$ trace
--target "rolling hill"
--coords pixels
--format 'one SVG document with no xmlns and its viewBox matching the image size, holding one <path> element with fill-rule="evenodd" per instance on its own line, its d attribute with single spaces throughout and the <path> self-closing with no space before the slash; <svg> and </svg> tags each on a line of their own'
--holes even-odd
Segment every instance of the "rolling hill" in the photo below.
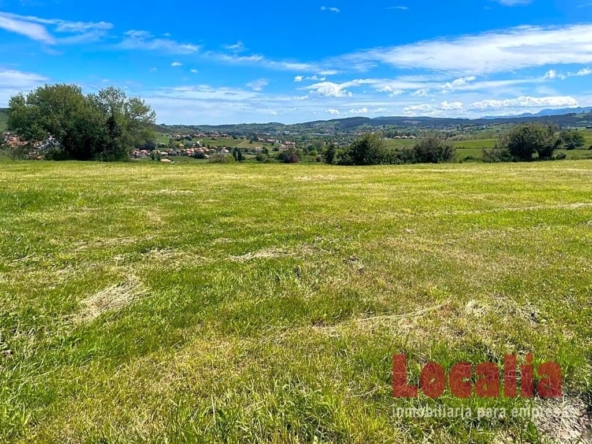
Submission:
<svg viewBox="0 0 592 444">
<path fill-rule="evenodd" d="M 363 117 L 356 117 L 336 119 L 324 121 L 315 121 L 288 125 L 280 123 L 211 125 L 156 125 L 155 129 L 159 132 L 166 133 L 186 133 L 194 131 L 215 131 L 233 134 L 237 133 L 244 134 L 248 132 L 260 133 L 271 132 L 303 133 L 308 132 L 320 132 L 345 133 L 371 129 L 398 128 L 404 128 L 433 129 L 438 130 L 461 126 L 469 127 L 513 124 L 536 121 L 550 122 L 563 126 L 592 126 L 592 113 L 588 112 L 589 108 L 584 109 L 562 110 L 564 114 L 553 114 L 547 110 L 538 114 L 517 116 L 489 117 L 478 119 L 450 118 L 418 117 L 400 116 L 371 118 Z"/>
</svg>

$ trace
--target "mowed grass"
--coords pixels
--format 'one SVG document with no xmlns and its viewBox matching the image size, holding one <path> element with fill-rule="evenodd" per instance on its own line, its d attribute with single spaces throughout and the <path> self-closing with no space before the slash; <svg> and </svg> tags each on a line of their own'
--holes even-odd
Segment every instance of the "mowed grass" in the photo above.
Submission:
<svg viewBox="0 0 592 444">
<path fill-rule="evenodd" d="M 27 162 L 0 162 L 0 442 L 78 443 L 185 442 L 361 443 L 380 442 L 547 442 L 565 429 L 589 425 L 586 409 L 591 409 L 592 243 L 592 161 L 567 161 L 524 164 L 481 164 L 353 168 L 322 165 L 240 165 L 127 163 L 122 164 Z M 448 369 L 456 362 L 502 362 L 506 353 L 531 353 L 537 362 L 556 361 L 562 366 L 565 398 L 561 404 L 542 400 L 453 398 L 448 390 L 440 399 L 401 400 L 392 397 L 392 354 L 408 354 L 410 381 L 417 382 L 422 365 L 434 360 Z M 404 418 L 395 414 L 396 407 L 527 407 L 533 404 L 546 410 L 542 423 L 525 418 Z M 567 405 L 582 416 L 566 421 L 556 410 Z"/>
</svg>

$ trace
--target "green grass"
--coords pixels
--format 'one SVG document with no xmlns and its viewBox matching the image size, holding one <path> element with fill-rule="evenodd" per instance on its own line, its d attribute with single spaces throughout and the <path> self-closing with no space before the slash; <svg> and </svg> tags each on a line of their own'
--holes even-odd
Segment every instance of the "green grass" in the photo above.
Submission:
<svg viewBox="0 0 592 444">
<path fill-rule="evenodd" d="M 524 419 L 404 419 L 393 414 L 393 408 L 405 406 L 506 407 L 529 405 L 525 400 L 454 399 L 448 392 L 438 400 L 399 400 L 391 396 L 391 356 L 407 353 L 413 380 L 417 379 L 420 366 L 433 359 L 448 369 L 455 362 L 501 362 L 505 353 L 535 353 L 537 363 L 556 360 L 563 368 L 565 403 L 590 408 L 592 296 L 592 161 L 567 161 L 524 164 L 466 164 L 355 168 L 320 165 L 240 165 L 128 163 L 124 164 L 25 162 L 0 162 L 0 442 L 110 443 L 155 442 L 322 442 L 345 443 L 396 442 L 545 442 L 544 425 L 556 425 L 557 415 L 546 417 L 543 425 Z M 549 409 L 553 404 L 535 399 L 535 404 Z"/>
</svg>

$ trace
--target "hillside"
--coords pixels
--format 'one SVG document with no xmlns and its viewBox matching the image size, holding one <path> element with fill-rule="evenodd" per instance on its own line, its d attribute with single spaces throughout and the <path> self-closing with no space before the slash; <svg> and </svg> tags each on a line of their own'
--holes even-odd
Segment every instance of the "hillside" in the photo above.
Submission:
<svg viewBox="0 0 592 444">
<path fill-rule="evenodd" d="M 579 127 L 592 125 L 592 112 L 583 113 L 581 108 L 570 113 L 566 109 L 564 114 L 556 115 L 551 115 L 547 113 L 543 115 L 527 115 L 507 117 L 489 117 L 478 119 L 419 117 L 400 116 L 371 118 L 363 117 L 356 117 L 336 119 L 324 121 L 314 121 L 287 125 L 280 123 L 252 124 L 206 125 L 155 125 L 156 131 L 164 133 L 188 133 L 196 131 L 207 131 L 228 133 L 232 134 L 285 132 L 290 133 L 344 133 L 375 129 L 413 128 L 441 130 L 462 127 L 486 127 L 537 121 L 554 123 L 563 126 L 575 126 Z"/>
</svg>

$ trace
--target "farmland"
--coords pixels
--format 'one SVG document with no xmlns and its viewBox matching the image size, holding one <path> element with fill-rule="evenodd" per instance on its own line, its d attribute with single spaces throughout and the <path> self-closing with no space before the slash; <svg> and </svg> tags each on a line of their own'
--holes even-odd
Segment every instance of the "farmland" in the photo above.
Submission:
<svg viewBox="0 0 592 444">
<path fill-rule="evenodd" d="M 592 242 L 592 161 L 347 168 L 327 165 L 242 164 L 238 165 L 130 163 L 12 162 L 0 162 L 0 442 L 350 442 L 542 442 L 568 432 L 577 436 L 590 421 L 585 412 L 591 408 Z M 563 404 L 544 400 L 453 398 L 448 391 L 438 399 L 395 400 L 392 395 L 392 354 L 407 354 L 411 381 L 418 381 L 420 367 L 433 360 L 448 369 L 456 362 L 502 362 L 506 353 L 531 353 L 537 362 L 556 361 L 564 371 Z M 394 414 L 395 407 L 524 407 L 533 404 L 545 410 L 544 421 L 521 418 L 401 418 Z M 574 414 L 561 424 L 562 405 Z"/>
</svg>

